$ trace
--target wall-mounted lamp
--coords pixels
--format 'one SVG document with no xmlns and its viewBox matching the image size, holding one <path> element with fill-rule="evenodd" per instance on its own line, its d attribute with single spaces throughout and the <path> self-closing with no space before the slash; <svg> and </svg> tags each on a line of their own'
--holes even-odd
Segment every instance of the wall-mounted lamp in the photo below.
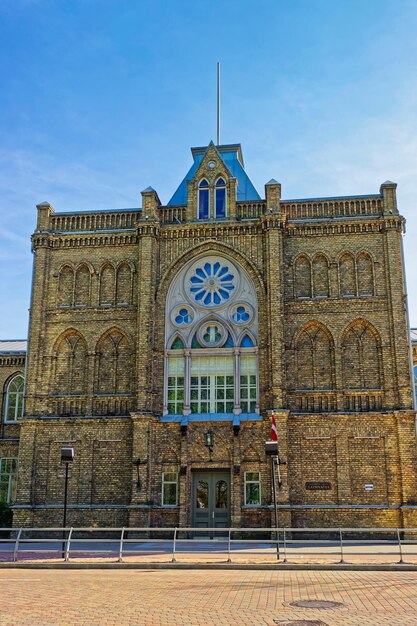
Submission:
<svg viewBox="0 0 417 626">
<path fill-rule="evenodd" d="M 187 474 L 187 466 L 180 466 L 180 476 L 186 476 Z"/>
<path fill-rule="evenodd" d="M 234 436 L 238 436 L 240 431 L 240 425 L 238 424 L 234 424 L 233 426 L 233 430 Z"/>
<path fill-rule="evenodd" d="M 180 428 L 181 434 L 182 436 L 186 436 L 187 434 L 188 429 L 188 425 L 186 424 L 181 424 Z"/>
<path fill-rule="evenodd" d="M 209 448 L 209 449 L 211 453 L 214 445 L 214 433 L 211 431 L 209 431 L 205 433 L 205 446 Z"/>
</svg>

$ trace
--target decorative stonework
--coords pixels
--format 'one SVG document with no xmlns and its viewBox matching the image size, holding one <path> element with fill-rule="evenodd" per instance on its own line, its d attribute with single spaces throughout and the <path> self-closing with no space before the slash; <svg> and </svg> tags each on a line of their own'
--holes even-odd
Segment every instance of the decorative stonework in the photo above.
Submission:
<svg viewBox="0 0 417 626">
<path fill-rule="evenodd" d="M 197 305 L 209 308 L 217 308 L 231 299 L 236 292 L 237 288 L 238 275 L 231 262 L 226 263 L 219 260 L 214 261 L 203 261 L 192 266 L 187 275 L 186 279 L 186 286 L 188 293 Z"/>
</svg>

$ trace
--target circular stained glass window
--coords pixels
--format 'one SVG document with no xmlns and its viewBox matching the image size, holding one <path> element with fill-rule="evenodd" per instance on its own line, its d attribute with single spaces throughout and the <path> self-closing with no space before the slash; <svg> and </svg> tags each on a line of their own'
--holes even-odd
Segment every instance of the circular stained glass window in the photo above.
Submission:
<svg viewBox="0 0 417 626">
<path fill-rule="evenodd" d="M 229 300 L 236 290 L 237 272 L 230 263 L 222 262 L 217 261 L 206 261 L 195 266 L 189 277 L 189 290 L 190 294 L 197 304 L 207 307 L 214 307 L 222 305 Z"/>
<path fill-rule="evenodd" d="M 199 328 L 198 333 L 198 338 L 201 344 L 206 347 L 218 347 L 224 344 L 227 338 L 227 332 L 223 325 L 216 321 L 211 321 L 204 324 Z"/>
<path fill-rule="evenodd" d="M 194 318 L 194 313 L 188 305 L 180 305 L 175 307 L 171 314 L 172 321 L 176 326 L 180 327 L 184 327 L 189 326 L 192 322 Z"/>
<path fill-rule="evenodd" d="M 241 326 L 247 325 L 252 321 L 253 317 L 253 309 L 250 305 L 246 303 L 241 302 L 234 305 L 231 309 L 229 313 L 230 318 L 234 324 Z"/>
</svg>

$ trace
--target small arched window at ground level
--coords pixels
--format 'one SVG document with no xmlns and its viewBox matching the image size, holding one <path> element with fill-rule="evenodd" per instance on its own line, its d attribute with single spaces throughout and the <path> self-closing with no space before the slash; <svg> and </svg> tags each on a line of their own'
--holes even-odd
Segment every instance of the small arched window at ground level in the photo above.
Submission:
<svg viewBox="0 0 417 626">
<path fill-rule="evenodd" d="M 210 194 L 208 181 L 204 179 L 199 182 L 198 199 L 198 219 L 204 220 L 209 218 Z"/>
<path fill-rule="evenodd" d="M 23 376 L 19 374 L 11 379 L 8 384 L 6 390 L 4 421 L 7 422 L 17 422 L 23 415 L 24 382 Z"/>
<path fill-rule="evenodd" d="M 220 178 L 216 181 L 215 190 L 215 218 L 222 218 L 226 217 L 226 184 L 224 178 Z"/>
</svg>

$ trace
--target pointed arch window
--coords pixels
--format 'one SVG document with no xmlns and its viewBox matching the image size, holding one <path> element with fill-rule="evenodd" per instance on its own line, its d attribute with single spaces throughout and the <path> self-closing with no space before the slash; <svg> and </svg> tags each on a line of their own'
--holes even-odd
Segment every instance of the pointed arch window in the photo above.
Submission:
<svg viewBox="0 0 417 626">
<path fill-rule="evenodd" d="M 209 185 L 208 180 L 204 179 L 199 182 L 198 197 L 198 219 L 204 220 L 209 218 L 210 194 Z"/>
<path fill-rule="evenodd" d="M 215 187 L 215 218 L 222 218 L 226 217 L 226 183 L 223 178 L 219 178 L 216 182 Z"/>
<path fill-rule="evenodd" d="M 6 422 L 17 422 L 23 415 L 24 380 L 22 374 L 16 374 L 9 382 L 7 386 L 6 393 L 4 420 Z"/>
<path fill-rule="evenodd" d="M 256 293 L 248 277 L 229 260 L 214 255 L 201 258 L 184 268 L 174 280 L 169 292 L 166 305 L 166 330 L 164 408 L 164 415 L 187 415 L 259 413 L 257 303 Z M 218 276 L 226 281 L 217 286 Z M 222 297 L 215 298 L 218 288 Z M 240 298 L 241 292 L 245 294 L 245 301 Z M 199 299 L 196 295 L 203 294 Z"/>
</svg>

